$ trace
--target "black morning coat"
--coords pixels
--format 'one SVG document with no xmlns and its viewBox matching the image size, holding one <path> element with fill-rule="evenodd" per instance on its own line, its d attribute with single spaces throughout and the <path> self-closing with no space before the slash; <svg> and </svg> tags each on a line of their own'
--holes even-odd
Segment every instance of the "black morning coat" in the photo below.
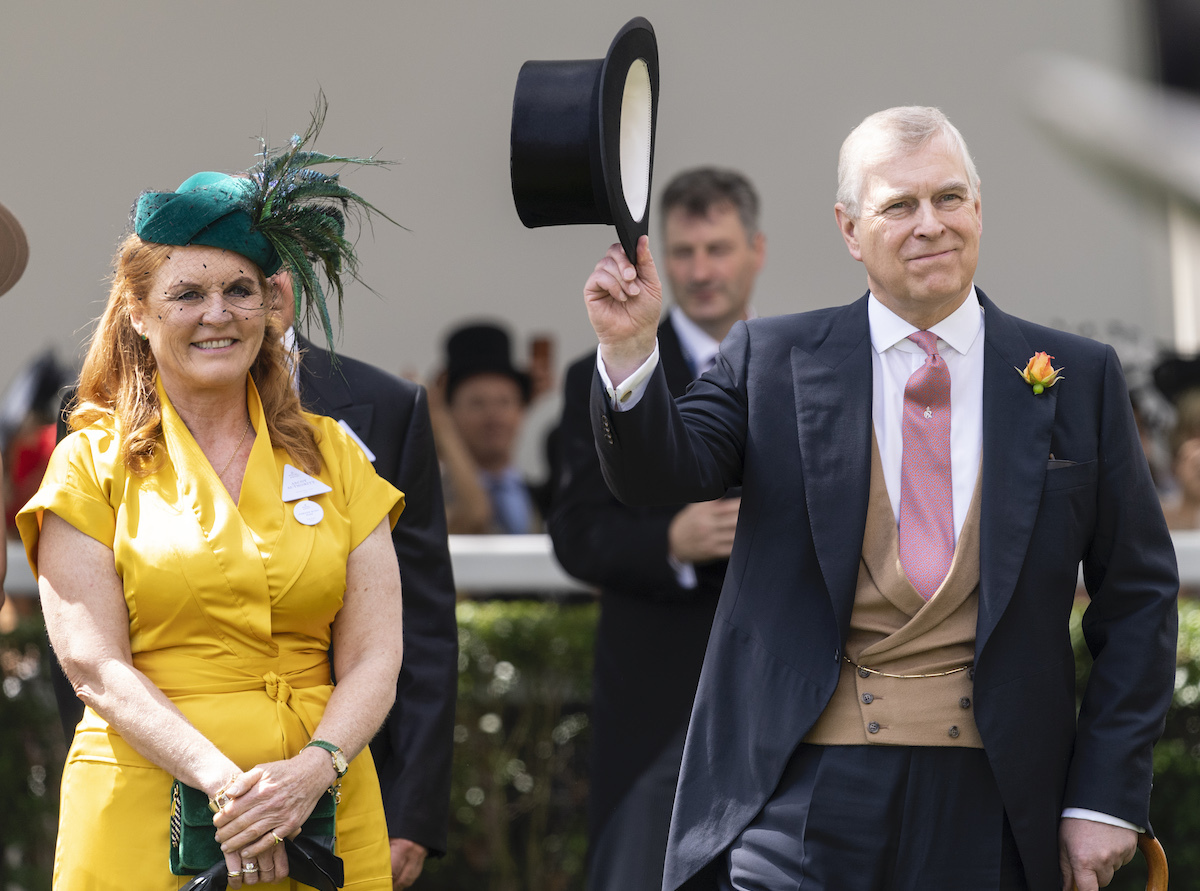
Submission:
<svg viewBox="0 0 1200 891">
<path fill-rule="evenodd" d="M 1137 435 L 1123 375 L 1111 347 L 1007 316 L 980 292 L 985 329 L 980 582 L 974 698 L 978 726 L 1032 890 L 1059 891 L 1057 826 L 1063 806 L 1092 809 L 1147 828 L 1153 745 L 1161 733 L 1174 684 L 1178 580 L 1173 549 Z M 629 412 L 614 412 L 595 374 L 590 407 L 603 471 L 614 492 L 629 503 L 673 503 L 717 497 L 732 486 L 743 486 L 740 521 L 693 708 L 670 834 L 664 888 L 709 887 L 720 854 L 759 811 L 775 787 L 793 751 L 829 701 L 836 684 L 854 598 L 868 503 L 872 420 L 872 350 L 865 297 L 848 306 L 738 323 L 724 342 L 716 366 L 675 403 L 659 370 L 641 401 Z M 1080 561 L 1090 599 L 1083 628 L 1095 661 L 1077 720 L 1069 623 Z M 1037 396 L 1018 373 L 1037 350 L 1048 352 L 1066 372 L 1058 384 Z"/>
<path fill-rule="evenodd" d="M 726 565 L 724 560 L 696 567 L 698 584 L 693 590 L 681 587 L 668 560 L 668 527 L 683 504 L 628 508 L 610 494 L 600 471 L 588 408 L 591 379 L 595 375 L 596 355 L 594 350 L 574 363 L 567 371 L 560 436 L 560 458 L 547 526 L 558 560 L 569 574 L 601 589 L 601 607 L 595 642 L 589 806 L 589 835 L 594 841 L 636 780 L 670 742 L 686 728 Z M 661 362 L 670 394 L 682 395 L 694 377 L 669 318 L 660 325 L 658 333 Z"/>
<path fill-rule="evenodd" d="M 437 856 L 446 852 L 458 655 L 454 584 L 447 542 L 446 521 L 441 484 L 424 388 L 355 359 L 338 354 L 336 368 L 332 368 L 329 353 L 301 338 L 300 392 L 304 409 L 345 421 L 375 455 L 375 472 L 405 493 L 405 507 L 392 534 L 402 581 L 404 656 L 394 706 L 371 746 L 379 777 L 390 837 L 415 841 Z"/>
</svg>

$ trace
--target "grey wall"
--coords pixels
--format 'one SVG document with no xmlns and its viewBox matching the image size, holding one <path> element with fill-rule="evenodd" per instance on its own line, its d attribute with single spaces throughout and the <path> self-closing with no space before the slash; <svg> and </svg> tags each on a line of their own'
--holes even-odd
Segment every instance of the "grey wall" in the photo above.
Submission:
<svg viewBox="0 0 1200 891">
<path fill-rule="evenodd" d="M 341 152 L 374 152 L 403 162 L 389 171 L 355 171 L 348 182 L 410 228 L 378 224 L 360 240 L 364 274 L 381 296 L 356 288 L 350 293 L 342 349 L 389 369 L 431 367 L 447 327 L 466 316 L 504 316 L 521 338 L 545 330 L 558 335 L 561 364 L 593 343 L 579 296 L 583 281 L 614 235 L 602 227 L 524 230 L 513 211 L 507 169 L 510 106 L 516 73 L 525 59 L 600 57 L 617 28 L 633 14 L 647 15 L 659 34 L 662 78 L 655 185 L 686 165 L 711 162 L 741 167 L 756 181 L 764 197 L 768 258 L 756 301 L 761 315 L 804 309 L 855 298 L 866 278 L 842 247 L 832 215 L 836 152 L 845 133 L 869 112 L 903 102 L 941 105 L 973 146 L 983 179 L 985 238 L 978 282 L 1011 311 L 1042 321 L 1123 320 L 1157 336 L 1170 336 L 1170 301 L 1162 207 L 1082 170 L 1030 125 L 1014 87 L 1020 57 L 1031 50 L 1056 49 L 1134 72 L 1141 63 L 1138 22 L 1131 5 L 1114 0 L 1008 0 L 1002 3 L 927 0 L 841 3 L 655 0 L 585 4 L 546 0 L 407 2 L 89 2 L 6 3 L 0 34 L 0 197 L 27 229 L 33 254 L 25 277 L 0 303 L 0 387 L 35 352 L 51 344 L 73 358 L 105 294 L 109 262 L 132 202 L 142 188 L 170 189 L 196 170 L 246 168 L 262 132 L 277 144 L 305 124 L 319 85 L 331 105 L 320 147 Z"/>
</svg>

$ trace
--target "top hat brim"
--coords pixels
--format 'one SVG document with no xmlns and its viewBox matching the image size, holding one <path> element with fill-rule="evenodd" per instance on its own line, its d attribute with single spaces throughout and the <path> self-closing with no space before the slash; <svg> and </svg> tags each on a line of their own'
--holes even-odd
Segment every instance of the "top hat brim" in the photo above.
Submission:
<svg viewBox="0 0 1200 891">
<path fill-rule="evenodd" d="M 1119 180 L 1128 181 L 1169 195 L 1200 212 L 1200 157 L 1195 150 L 1200 133 L 1200 99 L 1187 92 L 1135 79 L 1064 55 L 1045 55 L 1029 61 L 1028 105 L 1035 119 L 1076 154 Z"/>
<path fill-rule="evenodd" d="M 656 36 L 650 22 L 640 17 L 632 19 L 616 34 L 604 59 L 564 61 L 529 61 L 521 68 L 514 96 L 510 152 L 510 169 L 514 200 L 519 217 L 527 227 L 597 223 L 614 225 L 627 255 L 635 262 L 637 240 L 649 229 L 649 205 L 658 99 L 659 71 Z"/>
<path fill-rule="evenodd" d="M 20 278 L 26 267 L 29 253 L 27 240 L 22 228 L 10 211 L 0 203 L 0 296 L 12 288 Z"/>
</svg>

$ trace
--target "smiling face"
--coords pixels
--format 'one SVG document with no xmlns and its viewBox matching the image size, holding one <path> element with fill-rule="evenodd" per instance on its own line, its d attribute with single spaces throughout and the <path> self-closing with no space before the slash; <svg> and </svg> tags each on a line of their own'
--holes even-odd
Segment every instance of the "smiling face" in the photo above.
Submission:
<svg viewBox="0 0 1200 891">
<path fill-rule="evenodd" d="M 858 218 L 851 217 L 843 203 L 835 206 L 838 224 L 851 255 L 865 264 L 871 291 L 883 305 L 923 330 L 947 317 L 960 306 L 970 290 L 977 264 L 982 224 L 980 196 L 971 186 L 962 158 L 942 136 L 936 136 L 917 149 L 893 154 L 869 166 L 864 177 Z"/>
<path fill-rule="evenodd" d="M 146 336 L 164 386 L 174 400 L 226 394 L 240 399 L 244 393 L 246 377 L 262 346 L 268 311 L 261 274 L 255 264 L 238 254 L 211 246 L 175 247 L 154 274 L 148 295 L 132 304 L 129 314 L 136 333 Z"/>
</svg>

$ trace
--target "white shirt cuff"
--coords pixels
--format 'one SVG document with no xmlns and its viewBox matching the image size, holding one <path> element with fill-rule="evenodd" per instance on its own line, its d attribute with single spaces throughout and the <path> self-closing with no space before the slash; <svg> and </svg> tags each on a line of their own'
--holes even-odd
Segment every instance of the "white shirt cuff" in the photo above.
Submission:
<svg viewBox="0 0 1200 891">
<path fill-rule="evenodd" d="M 1061 817 L 1066 818 L 1082 819 L 1128 829 L 1141 833 L 1146 832 L 1144 828 L 1107 814 L 1087 809 L 1077 808 L 1064 808 Z"/>
<path fill-rule="evenodd" d="M 668 553 L 667 558 L 668 564 L 675 574 L 677 582 L 681 588 L 689 590 L 695 589 L 698 585 L 698 580 L 695 569 L 694 564 L 687 562 L 683 562 L 677 559 L 672 555 Z"/>
<path fill-rule="evenodd" d="M 597 367 L 613 410 L 619 412 L 626 411 L 632 408 L 639 402 L 647 387 L 649 378 L 659 362 L 659 346 L 656 338 L 654 349 L 649 358 L 617 387 L 612 382 L 608 374 L 598 345 L 597 352 Z"/>
</svg>

